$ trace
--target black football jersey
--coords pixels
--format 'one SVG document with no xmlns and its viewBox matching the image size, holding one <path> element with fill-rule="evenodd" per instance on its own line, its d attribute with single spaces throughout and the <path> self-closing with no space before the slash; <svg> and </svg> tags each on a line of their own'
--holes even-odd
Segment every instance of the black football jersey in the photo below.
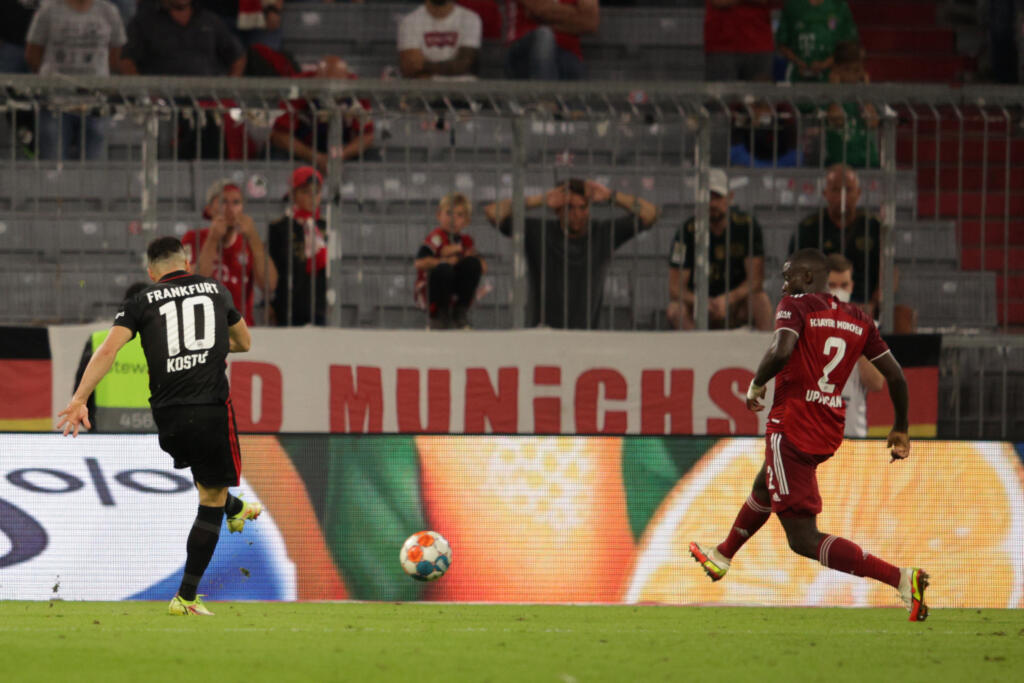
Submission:
<svg viewBox="0 0 1024 683">
<path fill-rule="evenodd" d="M 226 375 L 226 359 L 229 348 L 228 328 L 241 319 L 228 290 L 214 279 L 176 270 L 124 302 L 113 323 L 139 334 L 149 369 L 152 408 L 174 405 L 190 405 L 222 403 L 229 397 L 229 387 Z"/>
</svg>

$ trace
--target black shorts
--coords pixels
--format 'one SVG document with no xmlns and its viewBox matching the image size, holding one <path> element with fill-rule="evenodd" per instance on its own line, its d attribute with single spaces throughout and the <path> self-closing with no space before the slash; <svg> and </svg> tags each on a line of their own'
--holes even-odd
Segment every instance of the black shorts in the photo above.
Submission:
<svg viewBox="0 0 1024 683">
<path fill-rule="evenodd" d="M 238 486 L 242 466 L 233 409 L 229 400 L 224 404 L 166 406 L 153 409 L 153 416 L 158 428 L 159 442 L 162 449 L 173 457 L 175 469 L 191 468 L 194 481 L 207 487 Z"/>
</svg>

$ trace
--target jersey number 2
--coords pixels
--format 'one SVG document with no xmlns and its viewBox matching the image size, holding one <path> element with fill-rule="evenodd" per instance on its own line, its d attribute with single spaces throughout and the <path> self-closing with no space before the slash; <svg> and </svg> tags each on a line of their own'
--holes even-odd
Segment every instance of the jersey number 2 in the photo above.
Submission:
<svg viewBox="0 0 1024 683">
<path fill-rule="evenodd" d="M 187 298 L 179 302 L 172 300 L 159 307 L 158 311 L 165 319 L 166 324 L 168 357 L 177 356 L 181 351 L 179 340 L 179 318 L 178 307 L 180 302 L 184 347 L 190 351 L 200 351 L 214 347 L 215 335 L 214 304 L 208 296 L 200 295 Z M 196 322 L 196 310 L 202 308 L 203 327 L 202 334 L 197 337 Z"/>
<path fill-rule="evenodd" d="M 832 394 L 835 390 L 835 385 L 829 382 L 829 377 L 832 372 L 841 362 L 845 355 L 847 345 L 844 339 L 835 336 L 831 336 L 826 339 L 823 350 L 823 353 L 826 357 L 830 355 L 830 352 L 835 351 L 834 355 L 828 363 L 824 366 L 822 375 L 818 381 L 818 386 L 822 393 L 827 394 Z"/>
</svg>

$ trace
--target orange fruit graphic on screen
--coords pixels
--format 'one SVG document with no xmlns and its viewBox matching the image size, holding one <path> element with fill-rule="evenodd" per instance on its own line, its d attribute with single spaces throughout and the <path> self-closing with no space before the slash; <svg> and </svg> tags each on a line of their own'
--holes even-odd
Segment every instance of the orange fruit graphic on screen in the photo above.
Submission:
<svg viewBox="0 0 1024 683">
<path fill-rule="evenodd" d="M 628 523 L 621 472 L 621 438 L 528 437 L 418 437 L 416 441 L 421 463 L 422 493 L 428 524 L 450 541 L 456 558 L 445 577 L 429 588 L 431 598 L 453 600 L 506 601 L 617 601 L 631 568 L 634 546 Z"/>
<path fill-rule="evenodd" d="M 1024 607 L 1024 469 L 1012 447 L 1006 443 L 914 441 L 910 459 L 890 464 L 883 441 L 846 441 L 835 456 L 817 469 L 824 508 L 817 525 L 823 532 L 846 537 L 867 551 L 898 566 L 923 566 L 932 576 L 927 601 L 937 607 Z M 713 584 L 688 554 L 688 541 L 716 544 L 725 537 L 764 458 L 764 439 L 732 439 L 718 443 L 677 485 L 653 517 L 640 541 L 634 573 L 623 598 L 629 602 L 877 606 L 901 606 L 897 591 L 881 583 L 824 568 L 819 563 L 796 555 L 789 549 L 781 526 L 774 515 L 736 555 L 727 576 Z"/>
</svg>

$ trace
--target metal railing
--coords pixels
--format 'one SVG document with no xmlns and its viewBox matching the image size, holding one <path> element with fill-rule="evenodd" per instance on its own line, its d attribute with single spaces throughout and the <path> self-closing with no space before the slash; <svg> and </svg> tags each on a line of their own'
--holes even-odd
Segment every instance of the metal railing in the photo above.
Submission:
<svg viewBox="0 0 1024 683">
<path fill-rule="evenodd" d="M 692 319 L 699 329 L 715 322 L 719 307 L 711 288 L 730 293 L 749 279 L 751 285 L 717 323 L 755 325 L 753 294 L 761 288 L 777 302 L 782 261 L 810 235 L 817 246 L 826 246 L 829 223 L 863 279 L 864 303 L 874 298 L 882 330 L 893 330 L 900 307 L 916 313 L 922 330 L 1010 330 L 1024 315 L 1019 214 L 1024 207 L 1014 161 L 1024 148 L 1019 136 L 1024 90 L 1000 87 L 904 86 L 791 86 L 685 83 L 429 83 L 269 79 L 198 79 L 126 77 L 70 80 L 4 75 L 0 183 L 0 256 L 9 295 L 0 306 L 0 321 L 84 320 L 107 316 L 136 272 L 148 239 L 202 227 L 206 188 L 216 178 L 236 182 L 264 243 L 270 242 L 267 226 L 288 208 L 282 201 L 293 168 L 308 163 L 292 129 L 299 125 L 325 174 L 323 212 L 329 253 L 325 302 L 310 301 L 332 325 L 422 327 L 427 317 L 413 301 L 415 251 L 434 226 L 438 199 L 451 192 L 463 192 L 476 207 L 468 231 L 489 265 L 472 312 L 476 327 L 509 328 L 535 323 L 602 329 L 668 329 L 670 259 L 677 234 L 693 216 L 693 253 L 674 264 L 693 279 Z M 611 189 L 611 201 L 590 205 L 587 238 L 580 241 L 565 231 L 539 241 L 536 219 L 555 219 L 545 207 L 526 209 L 527 200 L 578 176 Z M 831 165 L 845 162 L 858 166 L 860 202 L 831 214 L 822 195 Z M 737 238 L 731 221 L 712 221 L 710 180 L 715 167 L 727 171 L 733 205 L 759 224 Z M 102 124 L 100 150 L 92 160 L 87 125 L 74 127 L 77 146 L 57 128 L 55 141 L 40 140 L 52 113 Z M 506 239 L 483 217 L 489 204 L 511 199 L 510 238 Z M 256 323 L 271 323 L 273 293 L 256 290 Z M 640 218 L 637 198 L 655 204 L 660 216 L 651 229 Z M 372 125 L 373 142 L 344 159 L 342 150 Z M 599 240 L 611 220 L 632 217 L 632 228 Z M 47 147 L 74 148 L 75 159 L 48 159 Z M 848 211 L 864 210 L 881 220 L 847 223 Z M 816 228 L 798 229 L 801 220 L 817 221 Z"/>
</svg>

